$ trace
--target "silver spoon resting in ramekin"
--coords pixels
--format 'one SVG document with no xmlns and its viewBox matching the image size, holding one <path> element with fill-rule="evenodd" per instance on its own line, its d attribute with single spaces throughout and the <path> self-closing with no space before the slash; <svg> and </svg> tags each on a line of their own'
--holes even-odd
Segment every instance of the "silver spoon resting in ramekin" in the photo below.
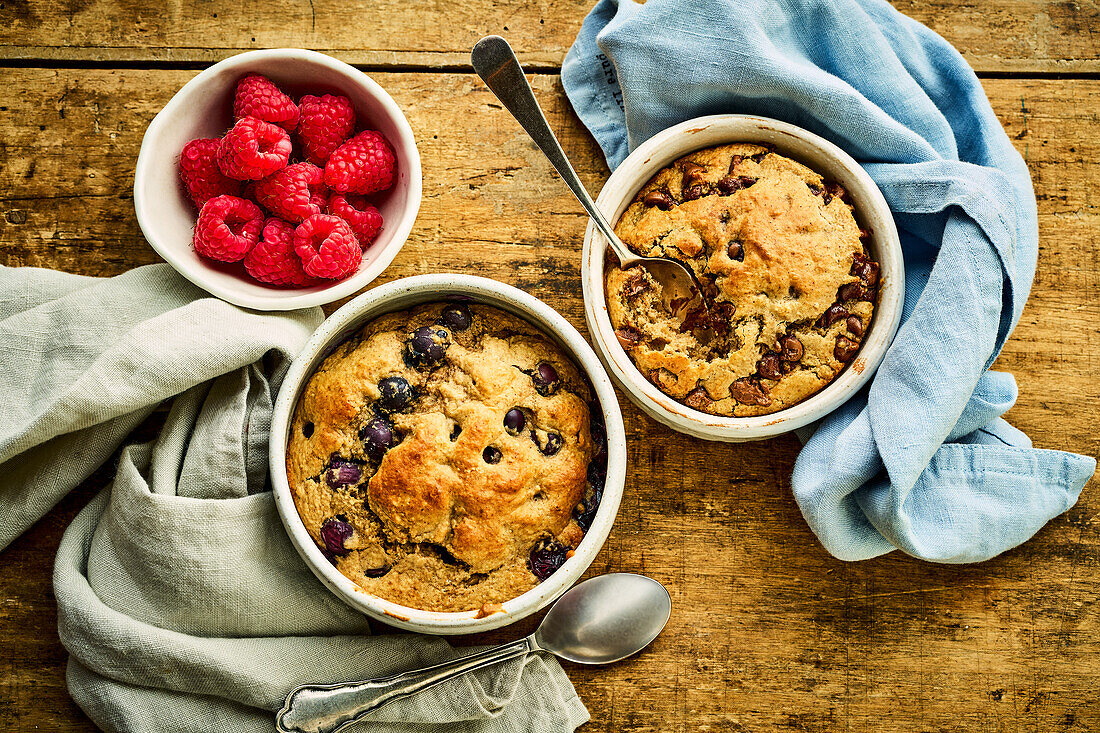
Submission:
<svg viewBox="0 0 1100 733">
<path fill-rule="evenodd" d="M 473 68 L 543 152 L 589 215 L 617 256 L 623 269 L 643 265 L 662 286 L 662 300 L 671 313 L 679 311 L 696 299 L 709 311 L 705 293 L 694 271 L 682 262 L 667 257 L 642 257 L 633 252 L 621 241 L 585 189 L 550 127 L 511 47 L 503 37 L 493 35 L 482 38 L 474 47 L 471 54 Z"/>
<path fill-rule="evenodd" d="M 457 676 L 503 661 L 533 652 L 549 652 L 563 659 L 582 664 L 605 664 L 621 660 L 641 650 L 657 637 L 671 616 L 671 598 L 659 581 L 626 572 L 595 577 L 580 583 L 560 597 L 546 615 L 534 633 L 522 639 L 429 667 L 374 680 L 324 685 L 303 685 L 291 691 L 276 718 L 276 729 L 282 733 L 332 733 L 390 702 L 403 698 Z"/>
</svg>

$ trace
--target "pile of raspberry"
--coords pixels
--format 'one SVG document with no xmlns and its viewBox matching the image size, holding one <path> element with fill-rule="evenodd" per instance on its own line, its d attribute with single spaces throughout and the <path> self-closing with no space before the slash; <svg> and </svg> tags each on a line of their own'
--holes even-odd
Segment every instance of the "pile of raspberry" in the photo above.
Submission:
<svg viewBox="0 0 1100 733">
<path fill-rule="evenodd" d="M 195 139 L 185 145 L 179 157 L 180 178 L 190 198 L 199 209 L 192 242 L 198 255 L 223 262 L 243 262 L 244 269 L 256 280 L 277 286 L 306 287 L 347 277 L 359 268 L 363 250 L 373 242 L 383 225 L 381 213 L 364 197 L 389 189 L 394 182 L 396 156 L 382 134 L 374 130 L 355 132 L 356 122 L 350 99 L 340 95 L 303 95 L 297 104 L 268 79 L 253 73 L 238 81 L 233 104 L 234 126 L 220 139 Z"/>
</svg>

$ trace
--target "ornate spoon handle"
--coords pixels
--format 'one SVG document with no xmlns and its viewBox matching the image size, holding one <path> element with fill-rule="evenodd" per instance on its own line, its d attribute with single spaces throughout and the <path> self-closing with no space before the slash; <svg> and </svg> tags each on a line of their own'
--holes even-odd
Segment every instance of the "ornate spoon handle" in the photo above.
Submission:
<svg viewBox="0 0 1100 733">
<path fill-rule="evenodd" d="M 302 685 L 291 691 L 276 718 L 276 729 L 282 733 L 333 733 L 371 711 L 452 678 L 539 649 L 530 637 L 428 667 L 373 680 L 325 685 Z"/>
</svg>

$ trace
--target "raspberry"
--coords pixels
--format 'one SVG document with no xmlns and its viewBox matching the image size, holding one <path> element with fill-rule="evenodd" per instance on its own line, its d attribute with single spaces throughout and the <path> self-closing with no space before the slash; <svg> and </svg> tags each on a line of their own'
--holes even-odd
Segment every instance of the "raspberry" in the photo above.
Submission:
<svg viewBox="0 0 1100 733">
<path fill-rule="evenodd" d="M 371 244 L 381 229 L 383 222 L 380 212 L 363 198 L 353 194 L 343 194 L 333 192 L 330 197 L 327 204 L 327 213 L 337 216 L 345 220 L 351 227 L 361 247 L 365 249 Z"/>
<path fill-rule="evenodd" d="M 289 135 L 278 126 L 250 117 L 240 120 L 227 132 L 220 145 L 217 155 L 218 166 L 226 176 L 239 180 L 256 180 L 272 174 L 287 165 L 292 146 Z"/>
<path fill-rule="evenodd" d="M 301 259 L 305 271 L 312 276 L 331 279 L 340 279 L 354 272 L 361 262 L 362 251 L 349 224 L 338 217 L 324 214 L 315 214 L 304 220 L 296 229 L 294 235 L 294 250 Z"/>
<path fill-rule="evenodd" d="M 179 162 L 180 178 L 191 200 L 200 208 L 210 199 L 223 194 L 239 195 L 240 183 L 224 175 L 218 167 L 215 158 L 221 139 L 196 139 L 187 143 L 180 153 Z"/>
<path fill-rule="evenodd" d="M 193 242 L 195 250 L 199 255 L 213 259 L 228 262 L 240 261 L 257 242 L 263 222 L 263 215 L 257 204 L 228 194 L 209 199 L 201 209 L 195 226 Z"/>
<path fill-rule="evenodd" d="M 379 132 L 368 130 L 358 134 L 336 149 L 330 157 L 325 166 L 325 184 L 335 191 L 362 194 L 368 194 L 387 189 L 392 185 L 395 166 L 395 157 L 388 144 Z"/>
<path fill-rule="evenodd" d="M 251 276 L 262 282 L 276 285 L 303 286 L 315 285 L 317 281 L 305 272 L 300 259 L 294 251 L 293 242 L 295 229 L 294 225 L 280 219 L 272 217 L 265 222 L 261 240 L 246 256 L 243 263 L 246 270 Z"/>
<path fill-rule="evenodd" d="M 254 188 L 255 200 L 274 214 L 288 221 L 297 223 L 314 214 L 321 213 L 325 203 L 322 169 L 309 163 L 294 163 L 257 182 Z"/>
<path fill-rule="evenodd" d="M 334 150 L 351 137 L 354 131 L 355 117 L 350 100 L 344 96 L 327 94 L 319 97 L 308 95 L 302 97 L 299 104 L 300 116 L 298 136 L 308 161 L 319 166 L 324 166 Z"/>
<path fill-rule="evenodd" d="M 289 132 L 295 131 L 299 121 L 299 109 L 290 98 L 266 77 L 256 74 L 251 74 L 242 78 L 237 84 L 233 108 L 234 120 L 251 117 L 277 125 Z"/>
</svg>

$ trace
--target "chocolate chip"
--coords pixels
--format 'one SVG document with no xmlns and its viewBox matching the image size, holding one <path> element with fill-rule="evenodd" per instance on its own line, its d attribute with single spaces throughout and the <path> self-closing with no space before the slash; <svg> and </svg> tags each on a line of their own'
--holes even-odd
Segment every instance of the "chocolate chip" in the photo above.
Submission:
<svg viewBox="0 0 1100 733">
<path fill-rule="evenodd" d="M 763 378 L 774 380 L 779 380 L 783 373 L 780 355 L 774 352 L 766 352 L 757 363 L 757 373 Z"/>
<path fill-rule="evenodd" d="M 759 384 L 747 378 L 743 378 L 733 382 L 730 386 L 730 393 L 739 403 L 751 405 L 766 406 L 771 404 L 771 399 L 764 388 Z"/>
<path fill-rule="evenodd" d="M 302 431 L 305 438 L 310 438 L 314 431 L 315 427 L 313 422 L 305 422 L 302 426 Z"/>
<path fill-rule="evenodd" d="M 800 360 L 804 353 L 804 348 L 798 338 L 793 335 L 785 335 L 779 342 L 781 349 L 781 357 L 784 361 L 791 362 L 796 362 Z"/>
<path fill-rule="evenodd" d="M 460 435 L 462 431 L 462 426 L 456 422 L 453 426 L 449 435 L 449 440 L 454 443 Z"/>
<path fill-rule="evenodd" d="M 846 324 L 847 330 L 857 338 L 861 338 L 864 332 L 863 323 L 860 317 L 855 315 L 853 315 L 848 317 Z"/>
<path fill-rule="evenodd" d="M 732 173 L 736 166 L 740 164 L 744 160 L 744 156 L 740 155 L 732 155 L 730 165 L 728 171 L 730 173 Z"/>
<path fill-rule="evenodd" d="M 873 232 L 873 228 L 859 228 L 859 238 L 861 242 L 865 242 L 869 240 L 872 236 Z"/>
<path fill-rule="evenodd" d="M 751 186 L 756 183 L 758 179 L 745 176 L 741 176 L 727 175 L 718 181 L 717 185 L 720 191 L 727 195 L 731 194 L 737 191 Z"/>
<path fill-rule="evenodd" d="M 709 395 L 702 386 L 696 388 L 687 394 L 684 399 L 684 404 L 694 409 L 706 412 L 713 402 Z"/>
<path fill-rule="evenodd" d="M 853 264 L 849 272 L 859 278 L 869 290 L 877 285 L 880 269 L 879 263 L 874 261 L 864 255 L 856 253 L 853 257 Z"/>
<path fill-rule="evenodd" d="M 817 326 L 823 328 L 828 328 L 838 321 L 846 318 L 849 314 L 848 310 L 843 306 L 838 303 L 833 303 L 817 321 Z"/>
<path fill-rule="evenodd" d="M 770 150 L 765 152 L 759 153 L 750 156 L 750 159 L 759 164 L 766 157 L 770 154 Z"/>
<path fill-rule="evenodd" d="M 648 285 L 643 275 L 640 271 L 636 271 L 623 283 L 623 293 L 626 298 L 631 299 L 635 298 L 647 289 Z"/>
<path fill-rule="evenodd" d="M 862 282 L 846 283 L 839 288 L 837 297 L 838 301 L 863 300 L 869 300 L 867 291 Z"/>
<path fill-rule="evenodd" d="M 834 350 L 834 356 L 838 361 L 846 363 L 850 361 L 855 355 L 859 347 L 859 343 L 844 336 L 838 336 Z"/>
<path fill-rule="evenodd" d="M 820 185 L 816 183 L 812 182 L 805 183 L 813 195 L 822 195 L 824 192 L 824 188 Z"/>
<path fill-rule="evenodd" d="M 628 349 L 638 344 L 641 340 L 642 334 L 630 326 L 626 326 L 625 328 L 615 330 L 615 334 L 620 344 L 624 349 Z"/>
<path fill-rule="evenodd" d="M 735 240 L 730 242 L 727 248 L 727 255 L 732 260 L 742 262 L 744 259 L 744 251 L 742 243 Z"/>
<path fill-rule="evenodd" d="M 690 187 L 704 182 L 704 175 L 705 167 L 697 163 L 689 161 L 685 161 L 680 166 L 683 173 L 682 188 L 686 189 Z"/>
<path fill-rule="evenodd" d="M 824 195 L 824 201 L 827 205 L 833 198 L 839 198 L 842 200 L 847 201 L 847 192 L 841 185 L 833 181 L 825 184 Z"/>
<path fill-rule="evenodd" d="M 695 184 L 684 190 L 682 194 L 684 201 L 689 201 L 698 199 L 704 196 L 707 192 L 707 187 L 702 184 Z"/>
<path fill-rule="evenodd" d="M 647 206 L 656 207 L 662 210 L 666 211 L 672 208 L 674 202 L 667 194 L 660 191 L 652 191 L 643 198 L 642 203 Z"/>
</svg>

